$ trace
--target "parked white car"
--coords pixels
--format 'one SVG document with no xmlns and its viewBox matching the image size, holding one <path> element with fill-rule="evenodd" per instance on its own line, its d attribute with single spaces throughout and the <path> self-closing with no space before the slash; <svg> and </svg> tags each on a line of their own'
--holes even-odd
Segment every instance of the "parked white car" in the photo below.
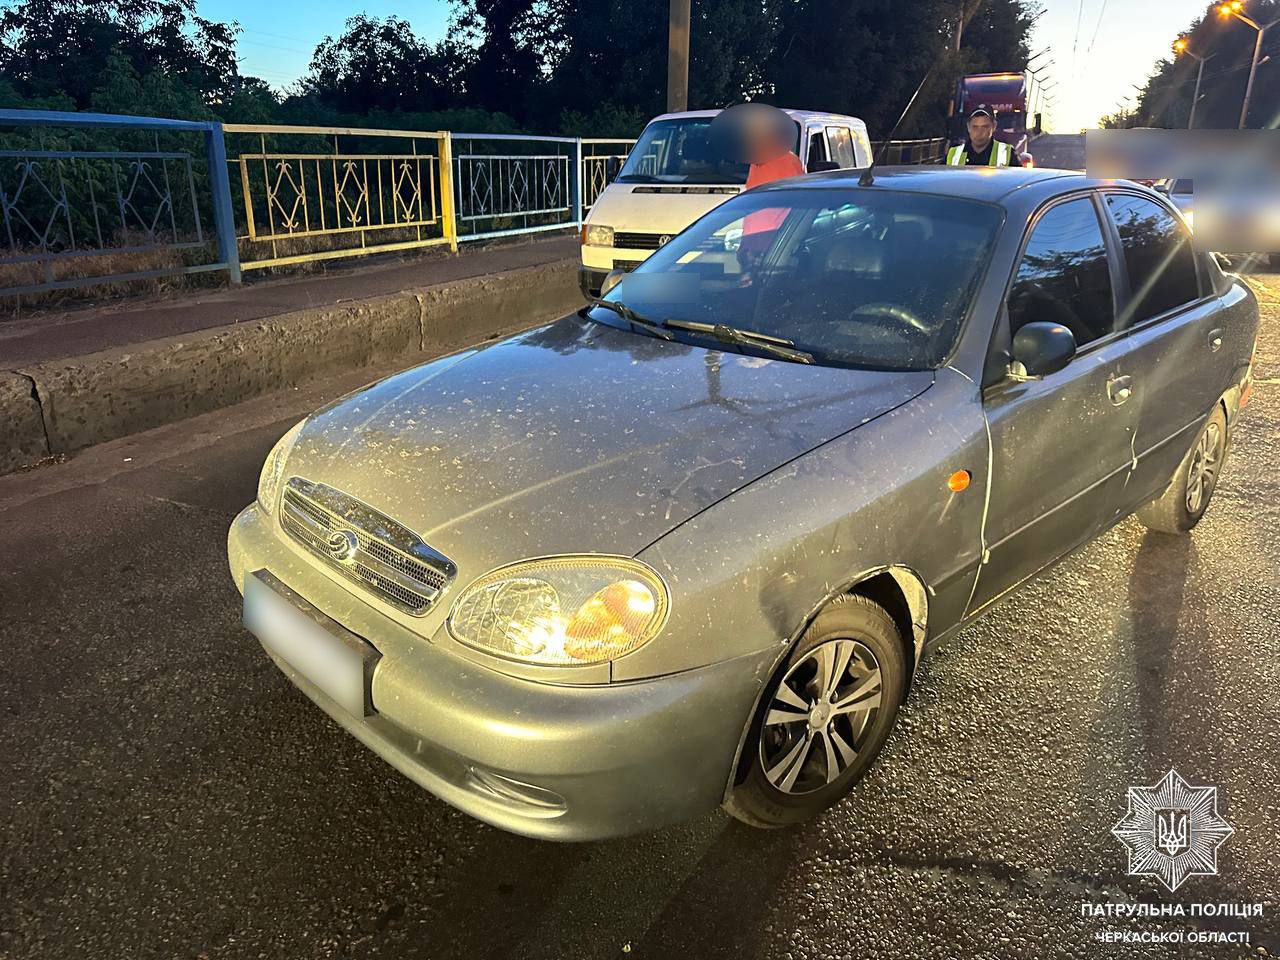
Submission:
<svg viewBox="0 0 1280 960">
<path fill-rule="evenodd" d="M 749 165 L 723 156 L 711 137 L 711 122 L 720 110 L 662 114 L 647 125 L 618 173 L 596 199 L 581 229 L 580 288 L 590 300 L 598 296 L 605 276 L 614 269 L 630 270 L 709 210 L 745 189 Z M 808 172 L 865 167 L 872 162 L 871 146 L 864 121 L 853 117 L 812 111 L 783 110 L 796 124 L 795 150 Z"/>
</svg>

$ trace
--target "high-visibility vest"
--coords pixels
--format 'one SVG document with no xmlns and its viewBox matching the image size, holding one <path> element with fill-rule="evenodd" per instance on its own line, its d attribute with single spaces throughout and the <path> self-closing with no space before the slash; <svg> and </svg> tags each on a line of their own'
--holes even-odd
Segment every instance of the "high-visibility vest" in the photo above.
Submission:
<svg viewBox="0 0 1280 960">
<path fill-rule="evenodd" d="M 993 141 L 993 147 L 990 152 L 988 165 L 994 167 L 1005 167 L 1010 165 L 1012 154 L 1012 148 L 1006 143 L 999 141 Z M 966 165 L 967 159 L 967 152 L 964 144 L 960 144 L 949 149 L 946 159 L 947 165 Z"/>
</svg>

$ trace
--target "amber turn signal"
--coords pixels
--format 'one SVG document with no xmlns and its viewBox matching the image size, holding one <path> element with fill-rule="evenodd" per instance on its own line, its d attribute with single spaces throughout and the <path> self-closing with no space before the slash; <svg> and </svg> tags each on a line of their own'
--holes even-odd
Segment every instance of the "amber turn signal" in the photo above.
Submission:
<svg viewBox="0 0 1280 960">
<path fill-rule="evenodd" d="M 971 476 L 968 470 L 958 470 L 950 475 L 948 479 L 948 487 L 953 492 L 960 492 L 966 490 L 971 481 Z"/>
</svg>

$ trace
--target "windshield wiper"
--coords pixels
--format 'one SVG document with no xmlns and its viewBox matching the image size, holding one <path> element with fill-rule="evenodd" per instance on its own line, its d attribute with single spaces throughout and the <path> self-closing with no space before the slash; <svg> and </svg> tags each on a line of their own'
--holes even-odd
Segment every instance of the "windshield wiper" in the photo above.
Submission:
<svg viewBox="0 0 1280 960">
<path fill-rule="evenodd" d="M 588 307 L 602 307 L 616 313 L 625 321 L 635 326 L 644 327 L 652 332 L 654 336 L 670 341 L 674 339 L 673 335 L 667 330 L 668 322 L 652 319 L 637 312 L 622 302 L 596 299 Z"/>
<path fill-rule="evenodd" d="M 656 320 L 640 314 L 620 301 L 595 300 L 589 305 L 609 309 L 631 324 L 644 327 L 663 340 L 673 340 L 670 330 L 683 330 L 715 338 L 723 342 L 754 348 L 782 359 L 808 364 L 815 362 L 812 354 L 796 348 L 793 340 L 721 324 L 711 324 L 675 319 Z"/>
<path fill-rule="evenodd" d="M 722 324 L 711 324 L 672 319 L 664 321 L 663 326 L 672 329 L 680 329 L 707 335 L 727 343 L 749 346 L 778 357 L 802 363 L 810 364 L 814 362 L 812 354 L 795 348 L 794 341 L 788 339 Z"/>
</svg>

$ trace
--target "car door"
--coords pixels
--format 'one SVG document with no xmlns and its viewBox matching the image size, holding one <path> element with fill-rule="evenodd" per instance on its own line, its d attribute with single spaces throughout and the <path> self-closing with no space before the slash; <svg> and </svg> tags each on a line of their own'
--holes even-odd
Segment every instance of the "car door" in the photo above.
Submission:
<svg viewBox="0 0 1280 960">
<path fill-rule="evenodd" d="M 1124 268 L 1121 325 L 1128 329 L 1133 363 L 1131 388 L 1139 411 L 1134 443 L 1134 467 L 1124 492 L 1120 509 L 1129 512 L 1162 492 L 1230 376 L 1232 356 L 1222 348 L 1226 338 L 1216 298 L 1201 275 L 1189 232 L 1176 216 L 1151 197 L 1125 191 L 1109 191 L 1104 194 L 1109 224 L 1121 248 Z"/>
<path fill-rule="evenodd" d="M 1100 203 L 1094 193 L 1077 193 L 1053 202 L 1034 216 L 1008 293 L 1000 332 L 1006 349 L 1020 325 L 1036 321 L 1059 323 L 1071 330 L 1077 341 L 1077 354 L 1063 369 L 1035 380 L 1008 375 L 989 383 L 982 393 L 991 446 L 991 471 L 983 559 L 969 612 L 975 612 L 1102 529 L 1113 519 L 1131 460 L 1131 439 L 1136 417 L 1127 378 L 1132 375 L 1124 333 L 1118 329 L 1115 290 L 1118 252 L 1104 230 Z"/>
</svg>

